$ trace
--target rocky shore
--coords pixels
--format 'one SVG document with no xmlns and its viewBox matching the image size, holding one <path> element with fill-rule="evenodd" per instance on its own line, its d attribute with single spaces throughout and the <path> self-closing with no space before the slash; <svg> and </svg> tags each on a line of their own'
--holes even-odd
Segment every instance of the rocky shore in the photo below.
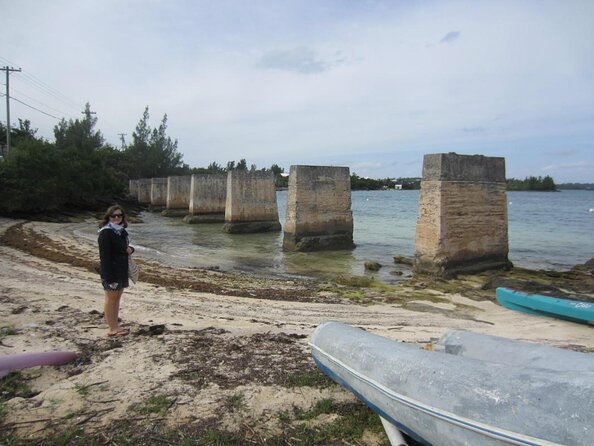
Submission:
<svg viewBox="0 0 594 446">
<path fill-rule="evenodd" d="M 324 377 L 312 364 L 306 341 L 316 325 L 328 320 L 339 320 L 400 341 L 429 345 L 449 329 L 463 329 L 593 352 L 592 327 L 556 320 L 523 315 L 498 306 L 494 301 L 496 286 L 510 286 L 527 290 L 594 300 L 594 275 L 587 265 L 568 272 L 537 272 L 519 269 L 461 277 L 447 281 L 418 276 L 393 286 L 365 278 L 339 277 L 330 281 L 287 281 L 201 269 L 172 268 L 137 256 L 141 269 L 140 283 L 129 288 L 124 295 L 121 317 L 132 333 L 127 337 L 108 339 L 102 316 L 102 291 L 94 267 L 99 257 L 92 241 L 57 234 L 57 224 L 0 219 L 0 355 L 28 352 L 67 350 L 79 352 L 77 361 L 60 367 L 39 367 L 11 374 L 0 380 L 0 444 L 68 444 L 79 445 L 165 444 L 388 445 L 377 417 L 350 394 Z"/>
</svg>

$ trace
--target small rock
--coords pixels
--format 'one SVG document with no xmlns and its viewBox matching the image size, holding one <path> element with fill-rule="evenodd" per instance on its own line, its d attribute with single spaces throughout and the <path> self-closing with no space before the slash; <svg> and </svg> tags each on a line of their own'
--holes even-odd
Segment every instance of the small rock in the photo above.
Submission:
<svg viewBox="0 0 594 446">
<path fill-rule="evenodd" d="M 158 325 L 153 325 L 149 326 L 149 329 L 150 335 L 159 335 L 164 333 L 165 329 L 165 325 L 161 324 L 156 324 Z"/>
<path fill-rule="evenodd" d="M 365 270 L 374 271 L 378 271 L 382 266 L 380 263 L 373 261 L 365 261 L 364 265 L 365 269 Z"/>
<path fill-rule="evenodd" d="M 16 308 L 11 311 L 12 314 L 20 314 L 24 312 L 28 307 L 23 305 Z"/>
<path fill-rule="evenodd" d="M 393 259 L 394 259 L 394 263 L 398 264 L 402 264 L 406 265 L 413 266 L 413 259 L 403 256 L 394 256 Z"/>
</svg>

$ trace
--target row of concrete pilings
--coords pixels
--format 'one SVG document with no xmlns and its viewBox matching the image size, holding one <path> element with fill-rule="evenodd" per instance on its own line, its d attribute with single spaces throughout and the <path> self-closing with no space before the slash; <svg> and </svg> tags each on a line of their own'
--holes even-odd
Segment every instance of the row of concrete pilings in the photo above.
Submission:
<svg viewBox="0 0 594 446">
<path fill-rule="evenodd" d="M 508 249 L 507 206 L 504 158 L 449 153 L 424 155 L 416 232 L 414 268 L 415 272 L 447 277 L 460 273 L 469 273 L 509 267 Z M 233 170 L 223 174 L 198 174 L 187 176 L 130 180 L 130 194 L 141 203 L 164 209 L 162 213 L 167 216 L 184 216 L 184 221 L 191 223 L 224 222 L 223 230 L 230 233 L 281 231 L 273 173 L 268 171 L 243 171 Z M 351 202 L 350 173 L 348 167 L 294 165 L 290 167 L 286 219 L 284 227 L 283 250 L 309 251 L 354 248 Z"/>
</svg>

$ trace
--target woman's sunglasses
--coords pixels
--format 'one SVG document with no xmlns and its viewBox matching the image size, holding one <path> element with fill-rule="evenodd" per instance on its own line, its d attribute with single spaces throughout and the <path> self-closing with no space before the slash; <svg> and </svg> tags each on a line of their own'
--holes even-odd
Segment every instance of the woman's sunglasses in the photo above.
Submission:
<svg viewBox="0 0 594 446">
<path fill-rule="evenodd" d="M 118 213 L 120 214 L 111 214 L 110 217 L 113 218 L 123 218 L 124 214 L 122 213 Z"/>
</svg>

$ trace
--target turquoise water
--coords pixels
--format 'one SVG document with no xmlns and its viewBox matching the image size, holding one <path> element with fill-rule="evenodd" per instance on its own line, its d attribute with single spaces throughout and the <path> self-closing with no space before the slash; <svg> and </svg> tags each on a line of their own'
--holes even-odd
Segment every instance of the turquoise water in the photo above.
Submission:
<svg viewBox="0 0 594 446">
<path fill-rule="evenodd" d="M 216 267 L 224 271 L 237 271 L 262 275 L 283 276 L 335 276 L 339 274 L 365 275 L 364 260 L 376 260 L 385 266 L 371 275 L 381 280 L 395 281 L 410 274 L 409 268 L 393 264 L 393 255 L 413 256 L 419 191 L 386 191 L 356 191 L 352 193 L 352 207 L 354 219 L 354 241 L 357 246 L 354 250 L 311 253 L 282 252 L 282 233 L 252 234 L 227 234 L 222 232 L 220 224 L 188 225 L 177 219 L 163 217 L 159 214 L 143 213 L 143 223 L 131 225 L 129 229 L 133 242 L 144 255 L 156 258 L 166 263 L 183 266 Z M 510 259 L 515 265 L 535 269 L 565 270 L 594 258 L 594 220 L 594 191 L 564 191 L 555 193 L 508 192 Z M 277 196 L 280 221 L 284 225 L 287 195 L 287 191 L 278 191 Z M 79 231 L 95 238 L 94 228 L 81 227 Z"/>
</svg>

